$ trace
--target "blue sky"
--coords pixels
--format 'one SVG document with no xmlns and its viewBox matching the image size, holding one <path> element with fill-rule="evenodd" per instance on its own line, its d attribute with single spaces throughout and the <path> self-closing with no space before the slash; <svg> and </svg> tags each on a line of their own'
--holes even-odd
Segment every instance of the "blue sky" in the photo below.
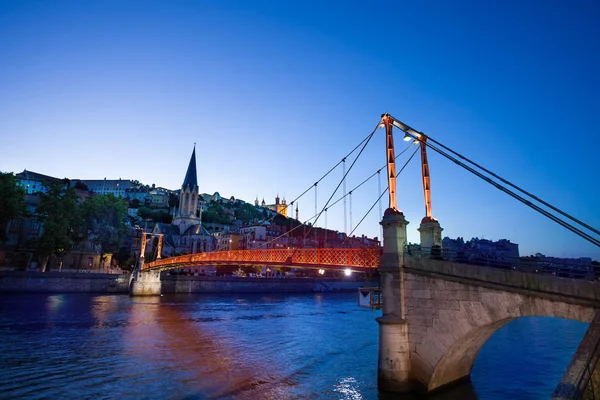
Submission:
<svg viewBox="0 0 600 400">
<path fill-rule="evenodd" d="M 600 110 L 600 5 L 594 1 L 417 2 L 145 1 L 0 1 L 0 136 L 2 148 L 0 171 L 19 172 L 26 169 L 54 176 L 87 179 L 134 179 L 173 189 L 181 186 L 195 141 L 200 190 L 253 201 L 256 196 L 271 203 L 277 193 L 291 201 L 335 164 L 373 129 L 385 111 L 597 228 L 600 224 L 597 150 L 600 143 L 596 119 Z M 507 238 L 520 245 L 521 255 L 539 252 L 556 256 L 589 256 L 600 260 L 599 249 L 430 151 L 433 213 L 449 236 Z M 409 221 L 409 241 L 418 242 L 417 226 L 424 215 L 418 154 L 398 179 L 398 203 Z M 384 131 L 379 129 L 349 177 L 348 190 L 385 164 Z M 355 226 L 378 196 L 375 179 L 353 194 L 352 219 Z M 377 206 L 355 233 L 380 236 Z M 322 206 L 343 173 L 339 170 L 318 188 L 318 206 Z M 327 227 L 343 230 L 343 205 L 328 210 Z M 300 219 L 314 215 L 314 192 L 300 199 Z M 397 152 L 405 147 L 399 134 L 396 140 Z"/>
</svg>

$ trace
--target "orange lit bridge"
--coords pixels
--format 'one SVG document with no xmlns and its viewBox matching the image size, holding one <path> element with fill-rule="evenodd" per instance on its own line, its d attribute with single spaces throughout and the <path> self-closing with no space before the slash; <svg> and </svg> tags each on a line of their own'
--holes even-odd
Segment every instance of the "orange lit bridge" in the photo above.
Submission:
<svg viewBox="0 0 600 400">
<path fill-rule="evenodd" d="M 374 270 L 378 268 L 381 249 L 377 248 L 319 248 L 317 249 L 279 249 L 219 251 L 191 254 L 155 260 L 142 266 L 142 271 L 161 271 L 199 265 L 245 265 L 268 266 L 285 266 L 295 268 L 303 268 L 333 270 L 344 270 L 361 271 Z"/>
</svg>

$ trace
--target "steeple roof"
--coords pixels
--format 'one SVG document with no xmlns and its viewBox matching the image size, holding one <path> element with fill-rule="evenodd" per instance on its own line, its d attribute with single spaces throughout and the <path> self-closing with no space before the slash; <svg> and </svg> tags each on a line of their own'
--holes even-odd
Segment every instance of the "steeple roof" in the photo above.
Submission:
<svg viewBox="0 0 600 400">
<path fill-rule="evenodd" d="M 194 147 L 191 157 L 190 161 L 185 178 L 183 183 L 183 187 L 186 187 L 188 185 L 193 188 L 198 186 L 197 183 L 196 161 L 195 152 L 195 144 Z"/>
</svg>

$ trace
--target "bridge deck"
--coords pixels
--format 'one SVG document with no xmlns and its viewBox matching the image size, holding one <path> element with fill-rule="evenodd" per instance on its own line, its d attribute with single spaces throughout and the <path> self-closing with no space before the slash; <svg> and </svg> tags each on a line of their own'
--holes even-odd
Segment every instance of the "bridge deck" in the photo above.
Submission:
<svg viewBox="0 0 600 400">
<path fill-rule="evenodd" d="M 143 265 L 142 270 L 164 270 L 187 267 L 194 265 L 267 265 L 340 270 L 349 268 L 356 271 L 374 269 L 378 268 L 381 249 L 377 248 L 320 248 L 318 249 L 277 249 L 255 250 L 239 250 L 208 252 L 159 259 Z"/>
</svg>

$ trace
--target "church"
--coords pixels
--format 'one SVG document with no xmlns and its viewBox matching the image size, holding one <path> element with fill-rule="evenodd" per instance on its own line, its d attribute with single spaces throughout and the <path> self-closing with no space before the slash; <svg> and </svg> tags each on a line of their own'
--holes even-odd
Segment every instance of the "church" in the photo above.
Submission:
<svg viewBox="0 0 600 400">
<path fill-rule="evenodd" d="M 163 234 L 163 243 L 162 256 L 166 257 L 179 255 L 213 251 L 216 246 L 216 239 L 207 230 L 203 228 L 201 221 L 201 208 L 198 214 L 199 188 L 197 182 L 197 171 L 196 166 L 195 145 L 190 160 L 190 162 L 179 195 L 179 206 L 175 211 L 172 224 L 156 223 L 152 234 Z"/>
</svg>

